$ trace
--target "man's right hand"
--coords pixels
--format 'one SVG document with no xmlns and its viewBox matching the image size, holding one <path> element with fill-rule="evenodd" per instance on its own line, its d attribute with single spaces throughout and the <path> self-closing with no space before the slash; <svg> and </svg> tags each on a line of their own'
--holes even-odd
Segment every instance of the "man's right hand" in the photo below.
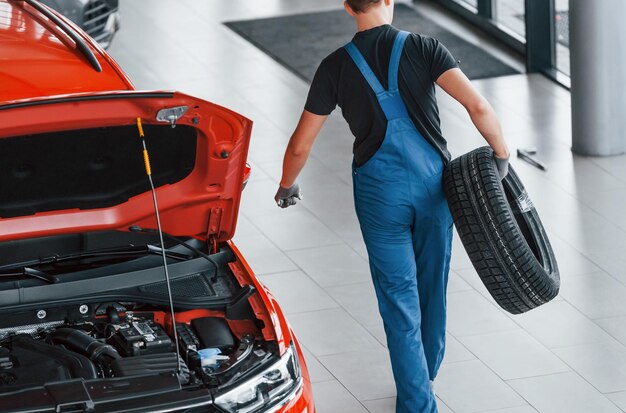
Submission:
<svg viewBox="0 0 626 413">
<path fill-rule="evenodd" d="M 286 208 L 290 206 L 295 205 L 297 201 L 302 199 L 300 188 L 298 184 L 294 183 L 291 187 L 287 188 L 280 186 L 274 198 L 278 206 L 282 208 Z"/>
</svg>

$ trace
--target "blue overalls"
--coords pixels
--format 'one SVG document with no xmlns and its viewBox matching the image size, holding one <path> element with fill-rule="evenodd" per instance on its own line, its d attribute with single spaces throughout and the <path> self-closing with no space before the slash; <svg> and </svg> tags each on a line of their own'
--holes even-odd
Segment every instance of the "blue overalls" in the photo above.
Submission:
<svg viewBox="0 0 626 413">
<path fill-rule="evenodd" d="M 369 257 L 371 273 L 385 330 L 397 392 L 397 413 L 427 413 L 438 412 L 429 381 L 435 378 L 443 358 L 445 343 L 446 295 L 452 239 L 452 221 L 442 186 L 443 161 L 441 155 L 418 131 L 410 118 L 398 88 L 398 72 L 400 60 L 408 33 L 400 32 L 395 39 L 390 60 L 388 80 L 389 89 L 385 90 L 355 45 L 351 43 L 344 47 L 375 93 L 388 122 L 384 141 L 374 156 L 362 166 L 353 168 L 353 183 L 356 210 Z"/>
</svg>

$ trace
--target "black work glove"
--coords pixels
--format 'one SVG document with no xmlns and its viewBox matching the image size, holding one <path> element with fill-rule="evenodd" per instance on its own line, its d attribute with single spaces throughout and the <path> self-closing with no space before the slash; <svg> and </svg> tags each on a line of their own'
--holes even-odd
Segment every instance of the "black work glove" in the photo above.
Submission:
<svg viewBox="0 0 626 413">
<path fill-rule="evenodd" d="M 501 181 L 502 180 L 508 175 L 509 164 L 509 161 L 510 157 L 505 158 L 501 158 L 497 157 L 494 152 L 494 159 L 498 172 Z"/>
<path fill-rule="evenodd" d="M 298 202 L 296 201 L 302 199 L 300 188 L 298 184 L 294 183 L 290 188 L 279 187 L 274 199 L 279 207 L 284 208 L 294 205 Z"/>
</svg>

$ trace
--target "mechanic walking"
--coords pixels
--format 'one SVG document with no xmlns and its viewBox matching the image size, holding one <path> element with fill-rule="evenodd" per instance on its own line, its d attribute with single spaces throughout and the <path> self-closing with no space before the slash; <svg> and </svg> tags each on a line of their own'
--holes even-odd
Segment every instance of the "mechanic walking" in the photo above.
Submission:
<svg viewBox="0 0 626 413">
<path fill-rule="evenodd" d="M 321 63 L 314 78 L 303 114 L 286 150 L 280 187 L 274 199 L 283 208 L 294 205 L 301 196 L 296 179 L 307 159 L 314 141 L 328 115 L 339 105 L 355 139 L 352 171 L 355 206 L 369 257 L 371 273 L 386 334 L 397 392 L 396 413 L 431 413 L 437 411 L 432 385 L 444 356 L 446 313 L 446 291 L 449 268 L 453 224 L 442 187 L 442 172 L 450 157 L 441 131 L 435 92 L 435 83 L 463 105 L 477 128 L 494 150 L 501 179 L 507 174 L 509 152 L 502 135 L 501 127 L 493 109 L 473 87 L 446 48 L 434 38 L 399 31 L 392 26 L 394 0 L 347 0 L 344 5 L 348 13 L 355 18 L 358 32 L 349 44 L 331 54 Z"/>
</svg>

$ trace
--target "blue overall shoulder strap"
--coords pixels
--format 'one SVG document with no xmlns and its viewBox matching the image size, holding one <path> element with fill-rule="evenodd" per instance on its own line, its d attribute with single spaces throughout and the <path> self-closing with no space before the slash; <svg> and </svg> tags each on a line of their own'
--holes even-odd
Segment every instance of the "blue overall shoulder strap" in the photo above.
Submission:
<svg viewBox="0 0 626 413">
<path fill-rule="evenodd" d="M 396 36 L 392 50 L 389 66 L 388 81 L 388 90 L 393 93 L 398 91 L 398 78 L 399 66 L 401 58 L 405 43 L 409 33 L 405 31 L 400 31 Z"/>
<path fill-rule="evenodd" d="M 408 112 L 400 94 L 398 87 L 398 73 L 399 65 L 405 42 L 409 33 L 407 32 L 399 32 L 394 41 L 389 67 L 389 89 L 386 91 L 354 43 L 352 42 L 346 45 L 345 48 L 357 67 L 373 90 L 388 122 L 389 121 L 402 118 L 409 118 Z"/>
<path fill-rule="evenodd" d="M 376 95 L 378 95 L 385 92 L 385 90 L 376 76 L 373 72 L 363 56 L 353 42 L 350 42 L 344 47 Z"/>
</svg>

